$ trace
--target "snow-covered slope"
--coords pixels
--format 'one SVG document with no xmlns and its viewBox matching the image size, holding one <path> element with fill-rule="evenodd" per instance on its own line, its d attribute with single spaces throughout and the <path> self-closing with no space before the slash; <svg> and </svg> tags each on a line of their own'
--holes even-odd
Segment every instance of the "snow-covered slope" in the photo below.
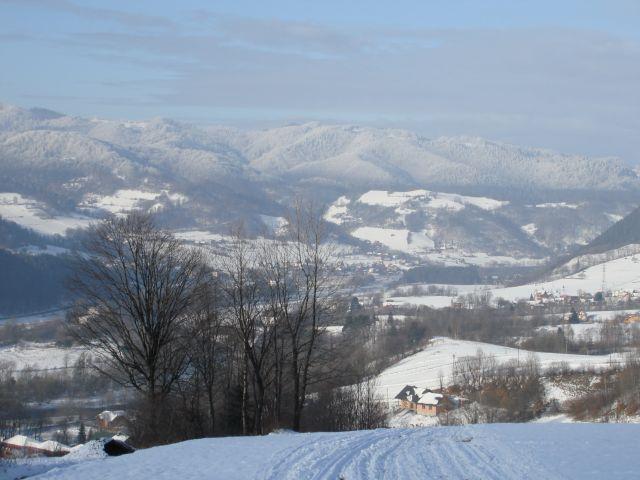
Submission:
<svg viewBox="0 0 640 480">
<path fill-rule="evenodd" d="M 6 220 L 16 223 L 25 228 L 30 229 L 45 235 L 64 235 L 68 229 L 85 228 L 90 225 L 92 219 L 80 214 L 57 214 L 45 211 L 45 205 L 27 197 L 24 197 L 18 193 L 6 192 L 0 193 L 0 217 Z"/>
<path fill-rule="evenodd" d="M 464 257 L 481 254 L 489 257 L 486 263 L 506 264 L 514 263 L 513 258 L 545 258 L 572 246 L 582 245 L 613 221 L 605 212 L 598 212 L 601 207 L 587 201 L 575 205 L 564 202 L 553 204 L 531 204 L 499 198 L 467 195 L 422 189 L 397 191 L 373 190 L 339 197 L 327 207 L 324 219 L 348 231 L 355 238 L 425 260 L 438 263 L 470 264 Z"/>
<path fill-rule="evenodd" d="M 629 290 L 640 289 L 640 253 L 626 256 L 594 265 L 570 275 L 549 281 L 542 281 L 537 283 L 505 288 L 495 289 L 491 291 L 494 298 L 500 297 L 510 300 L 527 299 L 533 293 L 537 291 L 545 291 L 559 295 L 560 294 L 576 295 L 582 292 L 594 293 L 601 290 L 603 285 L 608 290 Z"/>
<path fill-rule="evenodd" d="M 602 261 L 607 254 L 602 254 L 583 256 L 583 261 L 589 260 L 597 262 L 600 258 L 600 262 L 567 275 L 561 276 L 557 273 L 569 270 L 573 272 L 576 268 L 576 259 L 572 260 L 563 266 L 555 269 L 555 278 L 511 287 L 492 288 L 486 287 L 480 287 L 473 293 L 480 294 L 490 293 L 493 300 L 501 298 L 509 301 L 528 300 L 532 294 L 545 291 L 557 297 L 564 294 L 573 296 L 578 295 L 582 292 L 594 294 L 604 288 L 608 291 L 627 291 L 640 290 L 640 246 L 632 245 L 625 249 L 617 249 L 616 252 L 625 255 L 612 260 Z M 400 305 L 404 304 L 423 305 L 433 308 L 449 307 L 456 297 L 450 296 L 401 296 L 395 295 L 387 298 L 386 303 Z"/>
<path fill-rule="evenodd" d="M 53 343 L 39 343 L 28 342 L 15 345 L 0 347 L 0 363 L 7 364 L 11 364 L 14 369 L 18 370 L 26 368 L 49 369 L 61 368 L 74 364 L 77 360 L 87 349 L 79 347 L 61 347 L 57 346 Z"/>
<path fill-rule="evenodd" d="M 640 468 L 640 458 L 636 451 L 636 440 L 640 432 L 640 425 L 535 424 L 512 424 L 410 429 L 388 429 L 356 432 L 270 435 L 263 437 L 246 437 L 203 439 L 139 451 L 131 455 L 83 462 L 68 466 L 63 465 L 35 478 L 44 479 L 67 479 L 94 478 L 104 480 L 121 480 L 147 478 L 159 480 L 195 479 L 228 480 L 272 479 L 277 480 L 334 480 L 461 479 L 513 480 L 566 479 L 623 479 L 635 477 Z"/>
<path fill-rule="evenodd" d="M 529 355 L 535 355 L 543 369 L 551 367 L 560 363 L 566 363 L 569 367 L 578 369 L 583 367 L 606 368 L 611 366 L 611 362 L 621 361 L 619 356 L 562 354 L 539 352 L 534 353 L 524 350 L 479 342 L 440 338 L 432 340 L 431 344 L 421 351 L 404 359 L 381 372 L 376 378 L 376 386 L 378 394 L 388 402 L 392 402 L 394 397 L 406 385 L 417 385 L 430 388 L 439 388 L 441 375 L 446 386 L 451 382 L 454 362 L 463 357 L 476 355 L 480 351 L 487 355 L 494 357 L 498 363 L 519 359 L 525 361 Z"/>
<path fill-rule="evenodd" d="M 511 202 L 485 197 L 464 195 L 420 189 L 405 191 L 371 190 L 353 197 L 341 196 L 327 208 L 324 219 L 345 229 L 354 237 L 374 245 L 380 245 L 392 251 L 438 262 L 437 256 L 446 256 L 460 264 L 466 263 L 464 257 L 480 253 L 493 257 L 504 256 L 510 257 L 545 256 L 546 250 L 522 233 L 521 228 L 500 212 Z M 508 263 L 499 259 L 495 263 Z"/>
</svg>

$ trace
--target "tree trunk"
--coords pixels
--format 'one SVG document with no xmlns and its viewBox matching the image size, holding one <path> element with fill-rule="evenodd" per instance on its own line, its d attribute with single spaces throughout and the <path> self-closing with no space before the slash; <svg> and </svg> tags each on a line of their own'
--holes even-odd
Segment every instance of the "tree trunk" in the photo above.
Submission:
<svg viewBox="0 0 640 480">
<path fill-rule="evenodd" d="M 247 407 L 248 385 L 248 377 L 247 373 L 248 367 L 248 360 L 246 355 L 244 355 L 244 359 L 242 371 L 242 388 L 241 409 L 241 413 L 242 431 L 243 435 L 247 435 Z"/>
</svg>

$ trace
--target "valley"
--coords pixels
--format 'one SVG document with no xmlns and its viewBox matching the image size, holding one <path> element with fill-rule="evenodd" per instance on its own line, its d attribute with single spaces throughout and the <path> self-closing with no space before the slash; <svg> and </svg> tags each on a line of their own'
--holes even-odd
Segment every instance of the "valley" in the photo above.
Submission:
<svg viewBox="0 0 640 480">
<path fill-rule="evenodd" d="M 285 479 L 301 469 L 355 476 L 394 472 L 397 465 L 408 464 L 416 476 L 451 458 L 478 458 L 477 473 L 485 478 L 535 478 L 550 471 L 538 456 L 525 468 L 516 463 L 497 466 L 486 455 L 485 439 L 507 459 L 520 454 L 505 449 L 502 438 L 538 436 L 536 423 L 594 421 L 637 422 L 640 414 L 623 382 L 637 366 L 633 353 L 639 341 L 640 283 L 640 239 L 634 207 L 640 199 L 640 182 L 633 173 L 612 159 L 594 159 L 468 138 L 426 139 L 408 132 L 337 125 L 308 124 L 256 131 L 194 126 L 173 121 L 121 122 L 71 117 L 51 112 L 2 106 L 0 118 L 0 243 L 9 267 L 3 280 L 17 292 L 0 298 L 0 374 L 17 382 L 15 412 L 22 416 L 20 431 L 48 439 L 66 439 L 82 425 L 104 436 L 94 415 L 103 410 L 132 407 L 136 393 L 112 381 L 102 383 L 89 366 L 104 370 L 108 358 L 82 344 L 68 331 L 76 299 L 61 287 L 93 227 L 132 215 L 149 215 L 183 247 L 202 254 L 217 278 L 237 253 L 239 237 L 247 256 L 275 261 L 272 252 L 295 250 L 296 206 L 306 202 L 317 210 L 331 257 L 332 312 L 319 328 L 330 379 L 305 399 L 309 417 L 303 429 L 351 430 L 388 426 L 392 430 L 374 430 L 342 437 L 346 448 L 370 448 L 373 456 L 345 456 L 327 446 L 335 437 L 270 434 L 261 449 L 273 456 L 269 476 Z M 401 406 L 396 396 L 405 385 L 465 400 L 457 409 L 428 417 Z M 77 463 L 71 456 L 43 478 L 66 478 L 77 473 L 91 475 L 92 459 L 79 454 Z M 237 401 L 231 388 L 214 400 L 217 410 L 211 416 L 228 433 L 237 433 L 238 424 L 219 413 Z M 425 440 L 436 446 L 426 463 L 377 448 L 391 441 L 400 453 Z M 372 415 L 327 412 L 332 402 L 370 405 Z M 486 377 L 478 384 L 468 384 L 464 372 L 486 362 Z M 47 472 L 55 461 L 17 465 L 15 472 Z M 498 422 L 528 422 L 521 430 L 468 426 Z M 143 455 L 156 455 L 150 448 L 132 464 L 121 468 L 147 468 Z M 516 382 L 532 382 L 524 401 Z M 605 388 L 607 393 L 595 410 L 589 407 Z M 263 297 L 254 305 L 262 309 L 275 300 Z M 268 288 L 279 284 L 267 268 Z M 202 443 L 171 448 L 210 448 Z M 239 381 L 230 370 L 226 382 Z"/>
</svg>

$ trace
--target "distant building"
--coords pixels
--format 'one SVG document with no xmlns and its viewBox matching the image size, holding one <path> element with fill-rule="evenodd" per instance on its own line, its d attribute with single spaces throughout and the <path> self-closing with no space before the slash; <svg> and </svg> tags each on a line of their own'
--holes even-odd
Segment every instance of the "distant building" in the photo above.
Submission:
<svg viewBox="0 0 640 480">
<path fill-rule="evenodd" d="M 626 324 L 639 324 L 640 322 L 640 314 L 638 313 L 633 313 L 635 314 L 630 314 L 625 317 L 624 322 Z"/>
<path fill-rule="evenodd" d="M 106 410 L 97 415 L 97 421 L 100 429 L 106 431 L 115 432 L 126 431 L 129 425 L 129 421 L 126 416 L 125 412 L 121 410 L 112 411 Z"/>
<path fill-rule="evenodd" d="M 464 400 L 459 397 L 433 391 L 429 389 L 421 389 L 415 386 L 407 385 L 401 391 L 395 398 L 399 401 L 399 406 L 404 409 L 413 411 L 420 415 L 429 416 L 434 416 L 454 410 L 462 406 Z"/>
</svg>

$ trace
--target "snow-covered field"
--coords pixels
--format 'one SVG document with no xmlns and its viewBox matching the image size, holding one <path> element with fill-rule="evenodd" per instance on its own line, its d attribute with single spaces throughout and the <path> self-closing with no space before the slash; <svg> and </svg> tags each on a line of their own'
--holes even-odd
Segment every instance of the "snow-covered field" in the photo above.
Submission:
<svg viewBox="0 0 640 480">
<path fill-rule="evenodd" d="M 409 253 L 423 252 L 428 250 L 434 248 L 434 241 L 424 232 L 412 232 L 407 229 L 397 229 L 373 227 L 359 227 L 350 233 L 353 237 L 373 243 L 379 243 L 393 250 Z"/>
<path fill-rule="evenodd" d="M 15 369 L 29 368 L 46 369 L 54 369 L 68 366 L 72 366 L 77 359 L 86 349 L 79 347 L 64 348 L 56 346 L 52 343 L 48 344 L 36 343 L 29 342 L 7 347 L 0 347 L 0 363 L 8 362 L 13 364 Z"/>
<path fill-rule="evenodd" d="M 199 230 L 187 230 L 185 231 L 178 231 L 174 232 L 174 236 L 180 240 L 187 242 L 204 243 L 213 242 L 232 241 L 231 237 L 215 233 L 209 231 Z"/>
<path fill-rule="evenodd" d="M 506 288 L 493 289 L 492 294 L 494 298 L 502 297 L 508 300 L 515 300 L 529 297 L 532 292 L 544 290 L 560 294 L 565 293 L 571 295 L 577 295 L 580 291 L 595 292 L 601 290 L 603 281 L 603 264 L 605 271 L 605 278 L 606 287 L 611 290 L 631 290 L 640 288 L 640 255 L 631 255 L 589 267 L 573 275 L 551 281 Z"/>
<path fill-rule="evenodd" d="M 450 307 L 457 297 L 455 296 L 422 295 L 420 296 L 412 296 L 392 297 L 385 299 L 385 304 L 394 306 L 413 305 L 425 306 L 436 309 Z"/>
<path fill-rule="evenodd" d="M 112 195 L 103 196 L 99 195 L 87 195 L 80 207 L 92 210 L 98 209 L 117 215 L 121 215 L 137 208 L 141 202 L 153 201 L 165 194 L 171 203 L 180 204 L 187 201 L 187 197 L 178 193 L 171 193 L 165 190 L 159 192 L 138 190 L 134 189 L 122 189 L 117 191 Z M 155 203 L 150 210 L 158 210 L 163 208 L 163 203 Z"/>
<path fill-rule="evenodd" d="M 422 387 L 437 388 L 440 384 L 441 375 L 446 386 L 452 379 L 452 374 L 454 361 L 466 356 L 476 355 L 480 349 L 484 354 L 493 356 L 498 363 L 505 362 L 514 359 L 526 360 L 532 352 L 487 343 L 459 340 L 442 337 L 433 340 L 425 349 L 400 361 L 382 372 L 376 377 L 377 391 L 382 398 L 391 403 L 396 394 L 406 385 L 417 385 Z M 582 367 L 607 368 L 614 362 L 621 361 L 620 357 L 616 355 L 586 355 L 537 352 L 535 354 L 543 369 L 549 368 L 562 362 L 568 364 L 572 368 L 578 369 Z"/>
<path fill-rule="evenodd" d="M 23 196 L 17 193 L 0 193 L 0 215 L 5 219 L 16 223 L 25 228 L 33 230 L 41 234 L 48 235 L 65 235 L 67 230 L 71 228 L 86 228 L 94 220 L 88 217 L 80 215 L 52 215 L 46 212 L 43 205 L 35 200 Z"/>
<path fill-rule="evenodd" d="M 600 340 L 601 332 L 604 323 L 581 323 L 579 324 L 573 324 L 569 325 L 571 330 L 573 333 L 573 339 L 581 341 L 591 341 L 596 342 Z M 547 326 L 538 327 L 537 331 L 544 331 L 552 333 L 557 332 L 558 328 L 568 329 L 566 325 L 549 325 Z"/>
<path fill-rule="evenodd" d="M 510 202 L 497 200 L 485 197 L 477 197 L 439 192 L 434 192 L 427 190 L 416 190 L 400 192 L 394 192 L 378 190 L 371 190 L 362 195 L 358 200 L 361 203 L 378 206 L 391 207 L 400 207 L 414 200 L 419 200 L 423 202 L 427 208 L 436 209 L 462 210 L 467 205 L 472 205 L 485 210 L 494 210 L 508 204 Z"/>
<path fill-rule="evenodd" d="M 530 295 L 538 291 L 546 291 L 558 295 L 562 294 L 577 295 L 581 292 L 587 292 L 594 293 L 602 289 L 604 269 L 605 287 L 609 290 L 629 290 L 640 289 L 640 254 L 627 256 L 589 267 L 572 275 L 550 281 L 526 284 L 513 287 L 489 288 L 493 300 L 500 298 L 511 301 L 516 301 L 530 298 Z M 404 304 L 423 305 L 438 308 L 449 306 L 453 296 L 447 302 L 434 299 L 428 296 L 420 296 L 404 297 L 396 296 L 385 300 L 397 304 Z M 474 264 L 473 259 L 465 258 L 465 263 Z"/>
<path fill-rule="evenodd" d="M 626 424 L 553 424 L 502 424 L 410 429 L 385 429 L 353 432 L 300 434 L 288 433 L 264 436 L 203 439 L 143 450 L 125 456 L 85 461 L 70 465 L 57 461 L 58 467 L 34 478 L 43 479 L 86 479 L 117 480 L 152 478 L 157 480 L 196 479 L 246 480 L 250 479 L 297 480 L 443 479 L 537 479 L 622 479 L 635 478 L 640 470 L 640 457 L 637 453 L 637 439 L 640 434 L 640 425 Z"/>
</svg>

